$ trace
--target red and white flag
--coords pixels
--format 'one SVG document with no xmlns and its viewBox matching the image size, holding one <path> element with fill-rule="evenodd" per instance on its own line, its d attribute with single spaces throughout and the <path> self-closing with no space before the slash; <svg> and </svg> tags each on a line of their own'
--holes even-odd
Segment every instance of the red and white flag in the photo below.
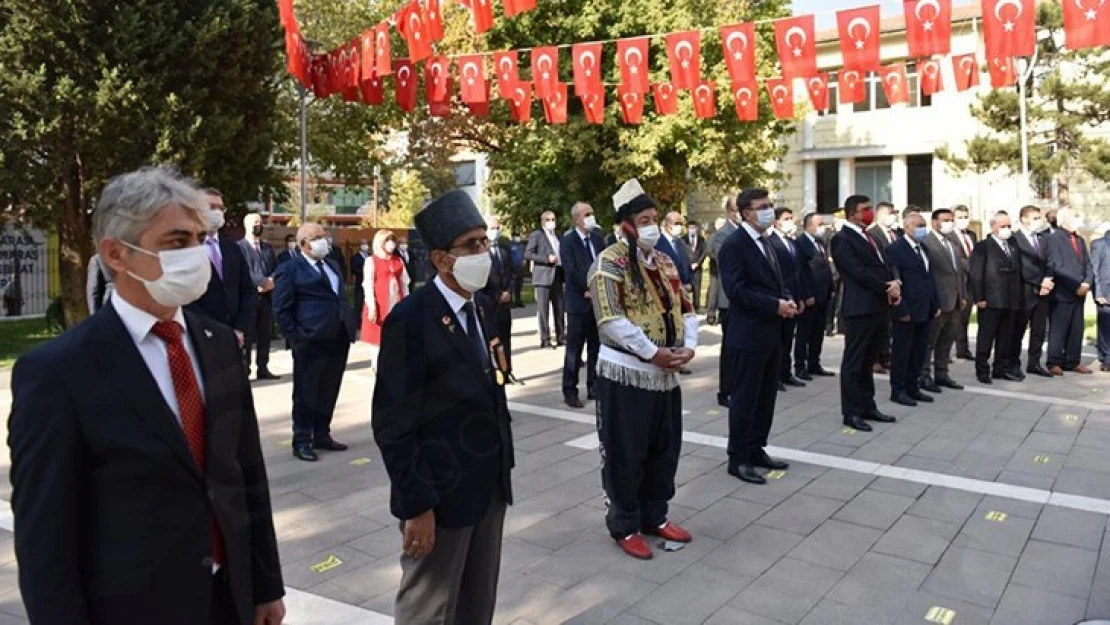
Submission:
<svg viewBox="0 0 1110 625">
<path fill-rule="evenodd" d="M 1076 50 L 1101 46 L 1110 46 L 1110 7 L 1106 6 L 1106 0 L 1062 0 L 1066 47 L 1070 50 Z"/>
<path fill-rule="evenodd" d="M 493 54 L 495 72 L 497 77 L 499 94 L 501 98 L 506 99 L 512 98 L 513 94 L 512 88 L 519 82 L 518 57 L 517 51 L 511 50 L 512 51 L 498 52 Z"/>
<path fill-rule="evenodd" d="M 621 77 L 621 84 L 628 91 L 633 91 L 640 94 L 646 93 L 650 89 L 648 57 L 649 38 L 637 38 L 635 39 L 624 39 L 617 42 L 618 61 Z"/>
<path fill-rule="evenodd" d="M 295 15 L 293 10 L 294 0 L 278 0 L 280 24 L 288 30 L 296 25 Z"/>
<path fill-rule="evenodd" d="M 360 81 L 364 82 L 369 80 L 375 76 L 375 71 L 376 67 L 375 60 L 374 33 L 374 29 L 368 29 L 360 36 L 360 42 L 361 70 Z"/>
<path fill-rule="evenodd" d="M 490 0 L 459 0 L 460 4 L 466 8 L 471 12 L 472 21 L 475 31 L 479 34 L 485 33 L 493 26 L 494 20 L 492 4 Z"/>
<path fill-rule="evenodd" d="M 696 30 L 672 33 L 666 35 L 666 48 L 671 72 L 672 82 L 676 88 L 684 90 L 694 89 L 700 82 L 700 46 L 701 32 Z"/>
<path fill-rule="evenodd" d="M 587 123 L 592 124 L 601 124 L 604 122 L 605 110 L 605 90 L 603 89 L 596 92 L 585 95 L 580 98 L 582 102 Z"/>
<path fill-rule="evenodd" d="M 990 75 L 992 88 L 997 89 L 1016 85 L 1018 80 L 1015 66 L 1014 59 L 1010 58 L 988 59 L 988 70 Z"/>
<path fill-rule="evenodd" d="M 518 14 L 533 10 L 537 7 L 537 0 L 504 0 L 503 5 L 506 17 L 512 17 Z"/>
<path fill-rule="evenodd" d="M 839 102 L 845 104 L 851 104 L 862 103 L 867 100 L 867 83 L 863 73 L 857 70 L 841 71 L 837 74 L 837 81 Z"/>
<path fill-rule="evenodd" d="M 827 111 L 829 107 L 828 75 L 825 73 L 820 73 L 805 80 L 805 85 L 811 101 L 816 111 Z"/>
<path fill-rule="evenodd" d="M 431 43 L 440 42 L 444 37 L 444 30 L 443 17 L 441 11 L 440 0 L 424 0 L 425 5 L 424 10 L 425 28 Z"/>
<path fill-rule="evenodd" d="M 417 79 L 412 62 L 407 59 L 394 60 L 393 72 L 396 100 L 400 108 L 407 112 L 412 112 L 415 107 L 417 95 Z"/>
<path fill-rule="evenodd" d="M 740 121 L 754 121 L 758 120 L 758 95 L 759 87 L 757 81 L 752 80 L 750 81 L 734 82 L 731 86 L 737 116 Z"/>
<path fill-rule="evenodd" d="M 451 80 L 449 73 L 450 61 L 448 57 L 443 55 L 430 58 L 425 63 L 424 73 L 425 81 L 425 97 L 428 102 L 446 102 L 450 100 L 451 94 L 450 90 Z"/>
<path fill-rule="evenodd" d="M 986 59 L 1007 58 L 1033 55 L 1036 41 L 1035 30 L 1035 12 L 1034 0 L 982 0 L 982 15 L 986 54 Z"/>
<path fill-rule="evenodd" d="M 488 117 L 490 109 L 490 86 L 488 80 L 485 85 L 484 101 L 478 102 L 467 102 L 465 103 L 471 115 L 475 117 Z"/>
<path fill-rule="evenodd" d="M 555 88 L 552 94 L 542 100 L 544 110 L 545 118 L 548 124 L 565 124 L 567 121 L 568 95 L 568 85 L 565 83 L 559 83 Z"/>
<path fill-rule="evenodd" d="M 944 83 L 939 59 L 931 59 L 918 62 L 918 71 L 921 91 L 924 96 L 931 96 L 944 90 Z"/>
<path fill-rule="evenodd" d="M 784 78 L 807 77 L 816 73 L 816 48 L 815 19 L 813 15 L 804 15 L 775 21 L 774 26 L 777 48 Z"/>
<path fill-rule="evenodd" d="M 545 99 L 553 94 L 559 81 L 558 69 L 558 48 L 554 46 L 532 48 L 531 54 L 531 62 L 532 76 L 535 87 L 536 98 Z"/>
<path fill-rule="evenodd" d="M 414 64 L 426 59 L 431 56 L 433 52 L 422 9 L 417 1 L 413 0 L 398 12 L 396 19 L 397 27 L 406 40 L 410 59 Z"/>
<path fill-rule="evenodd" d="M 844 69 L 856 69 L 867 72 L 876 70 L 881 66 L 880 51 L 880 5 L 865 7 L 837 12 L 838 29 Z"/>
<path fill-rule="evenodd" d="M 949 53 L 951 48 L 952 12 L 952 0 L 904 0 L 903 7 L 909 53 L 910 58 L 923 58 L 935 55 L 944 55 Z"/>
<path fill-rule="evenodd" d="M 484 55 L 479 55 L 460 56 L 457 60 L 459 70 L 460 92 L 461 98 L 464 103 L 480 103 L 488 101 L 488 93 L 484 61 Z"/>
<path fill-rule="evenodd" d="M 525 123 L 531 120 L 532 88 L 531 83 L 523 82 L 518 82 L 511 87 L 511 94 L 509 98 L 510 110 L 513 119 L 519 123 Z"/>
<path fill-rule="evenodd" d="M 723 49 L 723 54 L 730 79 L 734 83 L 754 80 L 756 75 L 755 66 L 755 48 L 756 44 L 755 27 L 752 21 L 738 24 L 720 27 L 720 33 Z"/>
<path fill-rule="evenodd" d="M 898 104 L 908 104 L 910 99 L 909 88 L 909 83 L 904 63 L 896 63 L 880 68 L 878 75 L 879 75 L 886 98 L 891 105 Z"/>
<path fill-rule="evenodd" d="M 428 102 L 429 110 L 431 117 L 441 118 L 450 117 L 452 110 L 451 102 L 448 100 L 441 102 Z"/>
<path fill-rule="evenodd" d="M 360 83 L 361 94 L 363 103 L 369 105 L 381 105 L 384 101 L 384 95 L 383 78 L 376 76 L 372 76 L 369 80 L 365 80 Z"/>
<path fill-rule="evenodd" d="M 618 86 L 618 95 L 622 116 L 624 123 L 633 125 L 640 124 L 642 120 L 644 104 L 642 93 L 635 90 L 624 84 Z"/>
<path fill-rule="evenodd" d="M 692 92 L 695 114 L 698 118 L 705 119 L 716 117 L 716 86 L 714 81 L 706 81 L 699 84 Z"/>
<path fill-rule="evenodd" d="M 602 89 L 601 61 L 602 49 L 602 43 L 579 43 L 572 47 L 573 76 L 576 95 L 583 96 Z"/>
<path fill-rule="evenodd" d="M 377 76 L 386 76 L 390 74 L 392 70 L 391 47 L 389 26 L 387 22 L 381 22 L 374 29 L 374 63 L 375 71 Z"/>
<path fill-rule="evenodd" d="M 324 99 L 330 96 L 330 91 L 328 81 L 328 62 L 326 56 L 314 56 L 310 64 L 311 70 L 312 86 L 314 97 L 318 99 Z"/>
<path fill-rule="evenodd" d="M 778 77 L 766 79 L 764 83 L 770 98 L 774 115 L 778 119 L 793 119 L 795 112 L 793 86 L 793 80 L 788 78 Z"/>
<path fill-rule="evenodd" d="M 952 57 L 952 67 L 957 91 L 962 92 L 977 86 L 980 84 L 980 69 L 974 53 Z"/>
<path fill-rule="evenodd" d="M 653 100 L 654 100 L 657 113 L 661 116 L 676 114 L 678 111 L 678 92 L 672 83 L 657 83 L 652 85 Z"/>
</svg>

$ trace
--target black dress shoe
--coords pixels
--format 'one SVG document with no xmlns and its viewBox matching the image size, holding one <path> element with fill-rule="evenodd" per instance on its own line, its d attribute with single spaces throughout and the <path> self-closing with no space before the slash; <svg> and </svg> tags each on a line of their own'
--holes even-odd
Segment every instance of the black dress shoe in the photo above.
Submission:
<svg viewBox="0 0 1110 625">
<path fill-rule="evenodd" d="M 938 384 L 936 381 L 930 378 L 927 383 L 919 383 L 919 387 L 923 390 L 931 393 L 938 394 L 942 392 L 942 388 Z"/>
<path fill-rule="evenodd" d="M 559 347 L 565 346 L 566 343 L 565 340 L 559 340 L 556 342 L 556 346 Z"/>
<path fill-rule="evenodd" d="M 551 348 L 554 346 L 548 341 L 542 341 L 539 348 L 544 349 Z"/>
<path fill-rule="evenodd" d="M 594 391 L 593 390 L 589 390 L 587 394 L 587 400 L 590 401 L 595 401 L 596 399 L 596 395 Z"/>
<path fill-rule="evenodd" d="M 1013 370 L 1009 373 L 1017 378 L 1017 381 L 1025 381 L 1026 376 L 1019 368 Z"/>
<path fill-rule="evenodd" d="M 834 377 L 835 373 L 825 370 L 822 366 L 818 365 L 817 366 L 808 368 L 808 373 L 814 376 L 829 377 Z"/>
<path fill-rule="evenodd" d="M 728 408 L 730 404 L 729 396 L 718 393 L 717 398 L 717 402 L 719 406 Z"/>
<path fill-rule="evenodd" d="M 934 399 L 930 396 L 924 394 L 919 391 L 915 391 L 907 394 L 911 399 L 918 402 L 929 403 L 933 403 Z"/>
<path fill-rule="evenodd" d="M 318 460 L 318 456 L 309 445 L 298 445 L 293 447 L 293 456 L 301 460 L 304 461 L 314 462 Z"/>
<path fill-rule="evenodd" d="M 802 382 L 793 376 L 788 376 L 782 380 L 782 383 L 788 386 L 799 387 L 804 387 L 807 385 L 803 382 Z"/>
<path fill-rule="evenodd" d="M 762 456 L 756 458 L 751 464 L 756 467 L 764 468 L 770 470 L 787 470 L 790 466 L 788 462 L 772 458 L 765 453 L 760 455 Z"/>
<path fill-rule="evenodd" d="M 1004 380 L 1017 382 L 1022 381 L 1023 378 L 1018 377 L 1017 375 L 1011 372 L 1001 372 L 993 375 L 993 379 L 1000 379 Z"/>
<path fill-rule="evenodd" d="M 992 384 L 992 380 L 990 374 L 977 374 L 976 377 L 979 382 L 983 384 L 988 384 L 986 385 Z"/>
<path fill-rule="evenodd" d="M 941 378 L 937 378 L 935 381 L 937 386 L 938 386 L 955 390 L 963 390 L 964 386 L 956 382 L 949 377 L 945 377 Z"/>
<path fill-rule="evenodd" d="M 749 464 L 743 464 L 736 466 L 728 465 L 728 473 L 733 476 L 745 482 L 759 485 L 766 484 L 766 479 L 758 473 L 753 465 Z"/>
<path fill-rule="evenodd" d="M 778 392 L 785 392 L 788 390 L 787 389 L 784 383 L 780 381 L 778 384 L 777 388 Z"/>
<path fill-rule="evenodd" d="M 795 372 L 795 377 L 801 380 L 806 381 L 812 381 L 813 377 L 806 371 L 798 368 Z"/>
<path fill-rule="evenodd" d="M 892 416 L 883 413 L 877 409 L 864 413 L 863 418 L 869 420 L 886 423 L 891 423 L 896 422 L 896 418 Z"/>
<path fill-rule="evenodd" d="M 330 437 L 314 440 L 312 445 L 313 449 L 331 451 L 345 451 L 349 449 L 348 445 L 342 443 Z"/>
<path fill-rule="evenodd" d="M 691 375 L 692 371 L 688 368 L 684 367 L 679 368 L 679 373 L 682 375 Z"/>
<path fill-rule="evenodd" d="M 573 408 L 580 409 L 585 407 L 585 403 L 581 399 L 577 397 L 565 397 L 564 400 L 565 404 Z"/>
<path fill-rule="evenodd" d="M 281 376 L 273 374 L 267 370 L 261 370 L 257 373 L 256 380 L 277 380 L 281 379 Z"/>
<path fill-rule="evenodd" d="M 873 430 L 873 429 L 862 417 L 854 416 L 843 418 L 843 424 L 856 430 L 860 431 L 869 432 Z"/>
<path fill-rule="evenodd" d="M 1030 374 L 1049 378 L 1054 377 L 1046 369 L 1038 365 L 1026 369 L 1026 372 Z"/>
<path fill-rule="evenodd" d="M 903 394 L 896 394 L 891 396 L 890 401 L 897 404 L 910 407 L 917 407 L 917 402 L 912 399 L 909 395 Z"/>
<path fill-rule="evenodd" d="M 964 360 L 974 360 L 974 356 L 969 352 L 961 352 L 956 354 L 956 358 Z"/>
</svg>

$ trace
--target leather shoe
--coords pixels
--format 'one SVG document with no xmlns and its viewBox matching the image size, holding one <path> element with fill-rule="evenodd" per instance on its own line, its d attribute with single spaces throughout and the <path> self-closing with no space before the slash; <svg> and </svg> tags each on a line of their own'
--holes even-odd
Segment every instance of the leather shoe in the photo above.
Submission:
<svg viewBox="0 0 1110 625">
<path fill-rule="evenodd" d="M 920 392 L 921 391 L 915 391 L 908 393 L 908 396 L 915 401 L 925 403 L 933 403 L 934 399 L 930 396 Z"/>
<path fill-rule="evenodd" d="M 646 560 L 652 559 L 653 553 L 650 547 L 644 539 L 639 533 L 635 533 L 625 538 L 616 539 L 618 546 L 627 554 L 637 559 Z"/>
<path fill-rule="evenodd" d="M 969 352 L 963 352 L 957 353 L 956 358 L 964 360 L 974 360 L 974 356 Z"/>
<path fill-rule="evenodd" d="M 990 374 L 977 374 L 976 377 L 979 382 L 983 384 L 988 384 L 986 385 L 992 384 L 992 380 Z"/>
<path fill-rule="evenodd" d="M 679 369 L 679 374 L 684 375 L 688 375 L 692 374 L 692 372 L 689 368 L 683 367 Z"/>
<path fill-rule="evenodd" d="M 872 372 L 876 374 L 885 374 L 889 372 L 882 364 L 876 363 L 872 365 Z"/>
<path fill-rule="evenodd" d="M 806 381 L 812 381 L 813 377 L 809 373 L 804 370 L 800 369 L 795 369 L 795 377 L 801 380 Z"/>
<path fill-rule="evenodd" d="M 1079 374 L 1092 374 L 1093 370 L 1084 365 L 1080 364 L 1075 367 L 1072 371 Z"/>
<path fill-rule="evenodd" d="M 657 528 L 644 528 L 641 533 L 653 536 L 657 536 L 669 541 L 684 543 L 688 543 L 692 541 L 692 536 L 690 532 L 674 523 L 667 521 Z"/>
<path fill-rule="evenodd" d="M 258 380 L 278 380 L 282 377 L 274 374 L 267 370 L 261 370 L 257 373 L 256 378 Z"/>
<path fill-rule="evenodd" d="M 1105 363 L 1100 366 L 1100 371 L 1103 372 L 1110 372 L 1110 363 Z"/>
<path fill-rule="evenodd" d="M 804 387 L 807 385 L 803 382 L 802 382 L 793 376 L 788 376 L 781 381 L 784 385 L 796 387 Z"/>
<path fill-rule="evenodd" d="M 828 371 L 819 365 L 815 367 L 811 367 L 808 371 L 811 375 L 825 377 L 834 377 L 835 373 Z"/>
<path fill-rule="evenodd" d="M 910 407 L 916 407 L 918 403 L 909 396 L 905 394 L 895 394 L 891 396 L 890 401 L 897 404 Z"/>
<path fill-rule="evenodd" d="M 578 397 L 575 396 L 571 397 L 565 397 L 564 401 L 567 406 L 578 409 L 585 408 L 585 403 Z"/>
<path fill-rule="evenodd" d="M 1058 366 L 1051 366 L 1048 370 L 1051 376 L 1063 376 L 1063 371 L 1062 367 Z"/>
<path fill-rule="evenodd" d="M 942 378 L 936 378 L 935 382 L 937 386 L 951 389 L 956 390 L 962 390 L 966 387 L 956 382 L 949 377 L 944 377 Z"/>
<path fill-rule="evenodd" d="M 863 414 L 863 418 L 869 420 L 885 423 L 891 423 L 896 422 L 896 418 L 892 416 L 887 415 L 876 409 Z"/>
<path fill-rule="evenodd" d="M 596 395 L 594 391 L 590 389 L 587 393 L 587 400 L 590 401 L 595 401 L 596 399 Z"/>
<path fill-rule="evenodd" d="M 726 407 L 726 408 L 730 406 L 729 396 L 719 393 L 718 393 L 717 397 L 717 401 L 718 405 L 722 407 Z"/>
<path fill-rule="evenodd" d="M 554 346 L 548 341 L 541 341 L 540 348 L 543 349 L 551 348 Z"/>
<path fill-rule="evenodd" d="M 1029 367 L 1025 370 L 1029 374 L 1036 375 L 1042 377 L 1052 377 L 1052 374 L 1044 368 L 1038 365 L 1037 366 Z"/>
<path fill-rule="evenodd" d="M 932 393 L 941 393 L 942 389 L 937 384 L 935 380 L 930 376 L 923 376 L 919 380 L 919 387 L 923 390 Z"/>
<path fill-rule="evenodd" d="M 1000 379 L 1009 381 L 1013 381 L 1017 382 L 1023 379 L 1011 372 L 1007 371 L 1005 372 L 995 373 L 992 377 L 995 379 Z"/>
<path fill-rule="evenodd" d="M 303 461 L 314 462 L 318 460 L 318 456 L 309 445 L 298 445 L 293 447 L 293 456 Z"/>
<path fill-rule="evenodd" d="M 565 340 L 558 340 L 556 343 L 556 347 L 561 347 L 565 346 L 566 343 Z"/>
<path fill-rule="evenodd" d="M 861 417 L 857 416 L 852 416 L 843 418 L 843 424 L 856 430 L 860 431 L 869 432 L 874 429 Z"/>
<path fill-rule="evenodd" d="M 770 470 L 787 470 L 790 466 L 788 462 L 772 458 L 765 453 L 762 453 L 751 463 L 753 466 L 763 468 Z"/>
<path fill-rule="evenodd" d="M 777 388 L 778 392 L 785 392 L 788 390 L 787 389 L 784 383 L 780 381 Z"/>
<path fill-rule="evenodd" d="M 743 464 L 734 466 L 730 464 L 728 468 L 728 473 L 733 476 L 745 482 L 759 485 L 766 484 L 766 479 L 756 471 L 755 467 L 751 464 Z"/>
<path fill-rule="evenodd" d="M 315 439 L 312 445 L 313 448 L 318 450 L 337 451 L 345 451 L 349 449 L 348 445 L 341 443 L 330 437 L 322 439 L 316 440 Z"/>
</svg>

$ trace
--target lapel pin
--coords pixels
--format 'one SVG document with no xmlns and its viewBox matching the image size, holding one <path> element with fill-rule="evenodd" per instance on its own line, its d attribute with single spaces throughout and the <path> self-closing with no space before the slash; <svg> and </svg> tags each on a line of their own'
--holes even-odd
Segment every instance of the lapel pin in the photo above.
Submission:
<svg viewBox="0 0 1110 625">
<path fill-rule="evenodd" d="M 211 330 L 205 329 L 204 332 L 205 337 L 209 339 L 213 338 L 213 334 Z"/>
<path fill-rule="evenodd" d="M 455 329 L 450 317 L 445 315 L 442 319 L 442 323 L 448 330 L 448 331 L 453 333 Z"/>
</svg>

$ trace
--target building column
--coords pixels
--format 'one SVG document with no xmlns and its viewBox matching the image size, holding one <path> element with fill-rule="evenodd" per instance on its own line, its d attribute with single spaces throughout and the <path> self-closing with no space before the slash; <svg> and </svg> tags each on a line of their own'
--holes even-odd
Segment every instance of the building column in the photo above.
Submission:
<svg viewBox="0 0 1110 625">
<path fill-rule="evenodd" d="M 802 163 L 803 182 L 802 189 L 802 213 L 816 212 L 817 208 L 816 169 L 816 161 L 808 160 Z"/>
<path fill-rule="evenodd" d="M 899 214 L 908 205 L 908 181 L 907 160 L 905 155 L 893 156 L 891 164 L 891 196 L 890 200 L 894 205 Z"/>
<path fill-rule="evenodd" d="M 854 158 L 842 158 L 839 162 L 838 183 L 839 193 L 841 197 L 837 198 L 837 206 L 843 209 L 843 203 L 846 198 L 856 193 L 855 187 L 854 162 Z"/>
</svg>

